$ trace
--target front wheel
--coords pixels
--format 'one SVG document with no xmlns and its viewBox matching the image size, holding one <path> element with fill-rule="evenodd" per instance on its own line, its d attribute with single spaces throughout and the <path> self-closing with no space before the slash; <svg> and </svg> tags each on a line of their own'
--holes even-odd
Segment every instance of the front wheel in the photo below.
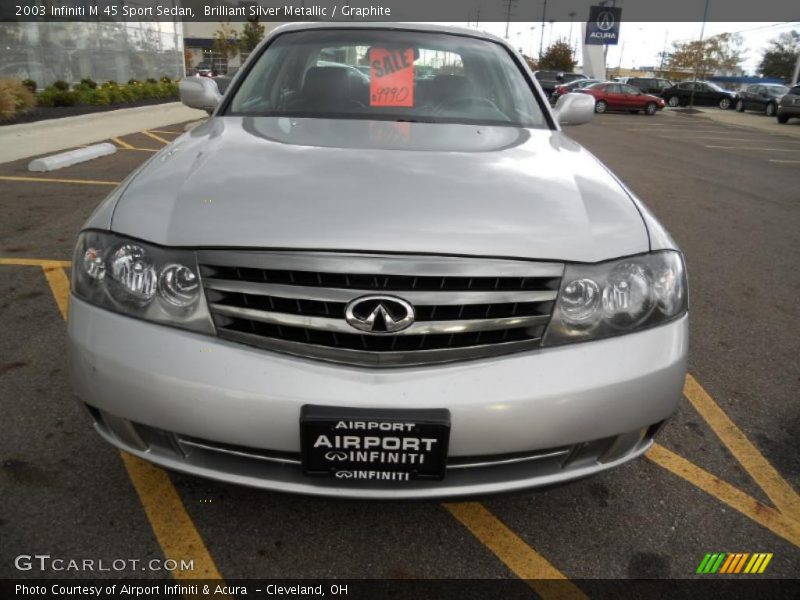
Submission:
<svg viewBox="0 0 800 600">
<path fill-rule="evenodd" d="M 745 107 L 743 102 L 741 99 L 737 101 L 736 106 L 735 108 L 737 112 L 743 112 L 745 111 Z"/>
<path fill-rule="evenodd" d="M 680 98 L 677 96 L 671 96 L 668 100 L 668 104 L 669 106 L 674 108 L 680 106 Z"/>
<path fill-rule="evenodd" d="M 724 97 L 719 100 L 719 104 L 718 104 L 720 109 L 725 110 L 729 109 L 731 106 L 731 101 L 728 97 Z"/>
<path fill-rule="evenodd" d="M 602 100 L 600 100 L 596 102 L 595 111 L 597 113 L 604 113 L 606 112 L 608 107 L 606 102 Z"/>
<path fill-rule="evenodd" d="M 657 110 L 657 106 L 655 103 L 651 102 L 646 105 L 645 110 L 645 114 L 649 116 L 652 116 L 656 114 Z"/>
<path fill-rule="evenodd" d="M 771 117 L 775 116 L 776 112 L 776 107 L 774 103 L 768 103 L 765 109 L 765 112 L 766 116 Z"/>
</svg>

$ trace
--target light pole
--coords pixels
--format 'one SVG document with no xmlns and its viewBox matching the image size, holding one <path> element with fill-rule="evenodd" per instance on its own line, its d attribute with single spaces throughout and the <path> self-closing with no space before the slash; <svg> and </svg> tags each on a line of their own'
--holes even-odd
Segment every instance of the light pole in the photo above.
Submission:
<svg viewBox="0 0 800 600">
<path fill-rule="evenodd" d="M 698 47 L 698 51 L 701 56 L 702 61 L 704 57 L 702 56 L 703 50 L 702 45 L 709 3 L 709 0 L 705 0 L 703 19 Z M 692 87 L 690 98 L 690 102 L 689 107 L 690 111 L 693 110 L 695 91 L 697 84 L 697 69 L 698 65 L 696 61 L 695 64 Z"/>
<path fill-rule="evenodd" d="M 542 19 L 541 24 L 542 28 L 540 40 L 539 59 L 541 60 L 543 53 L 543 48 L 544 32 L 546 16 L 547 0 L 543 0 L 543 6 Z"/>
<path fill-rule="evenodd" d="M 574 18 L 575 17 L 577 13 L 573 11 L 574 12 L 567 13 L 570 18 L 569 40 L 569 45 L 571 49 L 572 47 L 572 37 Z"/>
</svg>

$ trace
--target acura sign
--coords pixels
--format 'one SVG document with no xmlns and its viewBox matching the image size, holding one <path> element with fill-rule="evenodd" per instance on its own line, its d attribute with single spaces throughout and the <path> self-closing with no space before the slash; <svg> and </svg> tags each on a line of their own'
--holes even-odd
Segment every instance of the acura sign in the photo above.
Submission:
<svg viewBox="0 0 800 600">
<path fill-rule="evenodd" d="M 621 16 L 621 8 L 616 7 L 596 6 L 592 6 L 587 24 L 586 31 L 585 44 L 590 45 L 614 45 L 618 44 Z"/>
</svg>

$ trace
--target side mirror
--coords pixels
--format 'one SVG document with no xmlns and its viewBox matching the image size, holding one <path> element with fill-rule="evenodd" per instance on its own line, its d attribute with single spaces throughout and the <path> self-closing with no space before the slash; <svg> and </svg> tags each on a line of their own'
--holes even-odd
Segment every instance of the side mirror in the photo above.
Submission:
<svg viewBox="0 0 800 600">
<path fill-rule="evenodd" d="M 222 97 L 216 83 L 213 79 L 204 77 L 189 77 L 182 79 L 179 83 L 180 96 L 182 103 L 189 107 L 207 111 L 210 115 L 219 103 Z"/>
<path fill-rule="evenodd" d="M 595 99 L 592 95 L 578 92 L 563 95 L 557 101 L 554 112 L 557 120 L 561 125 L 568 126 L 578 125 L 586 123 L 592 119 L 595 108 Z"/>
</svg>

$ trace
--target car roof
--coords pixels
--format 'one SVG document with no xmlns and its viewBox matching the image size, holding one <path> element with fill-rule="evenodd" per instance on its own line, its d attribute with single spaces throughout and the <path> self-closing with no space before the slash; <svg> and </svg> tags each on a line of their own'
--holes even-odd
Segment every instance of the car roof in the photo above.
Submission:
<svg viewBox="0 0 800 600">
<path fill-rule="evenodd" d="M 279 26 L 270 32 L 269 37 L 290 31 L 298 31 L 318 29 L 386 29 L 455 34 L 493 41 L 510 48 L 512 47 L 507 41 L 500 37 L 485 31 L 463 27 L 431 23 L 391 22 L 352 22 L 348 21 L 332 22 L 294 22 Z"/>
</svg>

